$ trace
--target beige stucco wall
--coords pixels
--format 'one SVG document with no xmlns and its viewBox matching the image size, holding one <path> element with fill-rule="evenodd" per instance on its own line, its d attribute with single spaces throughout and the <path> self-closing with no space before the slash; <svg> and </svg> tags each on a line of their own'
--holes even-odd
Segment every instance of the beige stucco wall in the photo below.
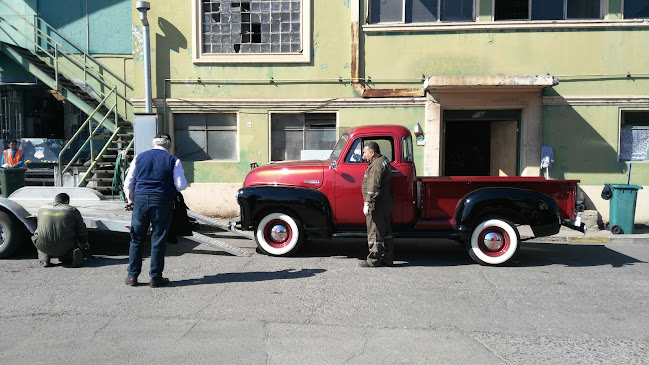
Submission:
<svg viewBox="0 0 649 365">
<path fill-rule="evenodd" d="M 241 188 L 241 184 L 235 183 L 191 183 L 186 190 L 182 192 L 186 203 L 189 209 L 200 214 L 211 216 L 225 217 L 228 218 L 239 216 L 239 207 L 236 200 L 236 191 Z"/>
</svg>

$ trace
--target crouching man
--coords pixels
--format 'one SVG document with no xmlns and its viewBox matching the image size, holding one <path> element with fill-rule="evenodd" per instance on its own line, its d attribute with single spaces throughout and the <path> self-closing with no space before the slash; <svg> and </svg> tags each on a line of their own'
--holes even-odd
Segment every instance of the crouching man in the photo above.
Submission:
<svg viewBox="0 0 649 365">
<path fill-rule="evenodd" d="M 70 199 L 68 194 L 64 193 L 56 195 L 54 203 L 45 205 L 39 208 L 38 217 L 37 228 L 32 238 L 34 244 L 38 251 L 39 261 L 43 267 L 51 267 L 50 258 L 58 258 L 61 263 L 75 267 L 82 267 L 84 260 L 83 253 L 80 249 L 89 250 L 87 230 L 79 211 L 76 208 L 69 205 Z"/>
</svg>

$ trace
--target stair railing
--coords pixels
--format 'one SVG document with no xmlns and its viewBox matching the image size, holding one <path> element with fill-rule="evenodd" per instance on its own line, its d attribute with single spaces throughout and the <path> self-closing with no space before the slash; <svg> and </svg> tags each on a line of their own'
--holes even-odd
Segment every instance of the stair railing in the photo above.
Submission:
<svg viewBox="0 0 649 365">
<path fill-rule="evenodd" d="M 37 56 L 45 58 L 56 70 L 57 88 L 59 92 L 58 77 L 59 72 L 66 74 L 65 69 L 67 72 L 67 76 L 71 76 L 83 79 L 86 86 L 89 86 L 87 75 L 91 75 L 93 80 L 103 88 L 108 89 L 117 94 L 125 106 L 122 112 L 117 108 L 119 114 L 126 120 L 130 120 L 128 111 L 132 110 L 132 104 L 129 97 L 125 94 L 128 90 L 133 91 L 133 86 L 98 61 L 81 48 L 69 40 L 39 16 L 34 16 L 36 22 L 33 23 L 9 5 L 5 0 L 0 0 L 4 5 L 20 18 L 30 27 L 34 30 L 33 38 L 29 36 L 6 21 L 4 22 L 10 26 L 18 33 L 35 46 Z M 125 89 L 124 93 L 112 89 L 113 85 L 107 80 L 105 76 L 87 64 L 86 60 L 91 60 L 96 66 L 105 71 L 121 84 L 121 88 Z M 84 62 L 78 60 L 74 53 L 51 36 L 52 33 L 56 35 L 67 42 L 69 46 L 75 50 L 77 54 L 84 56 Z M 64 64 L 58 61 L 62 57 L 81 70 L 83 70 L 83 76 L 77 74 Z M 100 99 L 104 96 L 102 90 L 92 90 L 98 94 Z M 35 24 L 34 23 L 43 24 L 45 27 L 45 31 Z M 0 19 L 4 20 L 1 16 Z"/>
<path fill-rule="evenodd" d="M 58 157 L 58 164 L 59 168 L 57 177 L 61 186 L 63 186 L 63 178 L 64 174 L 73 164 L 77 162 L 84 148 L 89 145 L 90 154 L 90 158 L 93 162 L 92 166 L 96 165 L 97 160 L 101 158 L 101 153 L 97 155 L 97 159 L 93 157 L 93 146 L 92 141 L 97 132 L 102 126 L 108 115 L 115 110 L 116 106 L 114 105 L 110 107 L 109 111 L 99 122 L 93 130 L 93 119 L 94 121 L 93 115 L 103 106 L 105 106 L 105 103 L 110 94 L 104 98 L 78 129 L 62 149 Z M 63 168 L 63 161 L 65 153 L 83 132 L 87 125 L 89 134 L 84 143 L 66 165 Z M 102 150 L 102 151 L 106 149 L 108 145 L 112 142 L 112 138 L 110 138 Z M 118 125 L 113 132 L 114 136 L 121 128 Z M 80 185 L 85 179 L 85 178 L 80 180 Z M 87 170 L 90 171 L 91 167 Z"/>
</svg>

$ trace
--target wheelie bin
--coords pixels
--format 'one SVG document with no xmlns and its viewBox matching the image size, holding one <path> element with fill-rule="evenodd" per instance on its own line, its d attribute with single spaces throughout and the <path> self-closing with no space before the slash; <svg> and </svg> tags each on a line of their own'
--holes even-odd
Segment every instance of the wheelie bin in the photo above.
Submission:
<svg viewBox="0 0 649 365">
<path fill-rule="evenodd" d="M 25 173 L 27 169 L 19 167 L 20 168 L 0 168 L 0 186 L 2 191 L 2 195 L 5 199 L 12 193 L 20 188 L 25 187 Z"/>
<path fill-rule="evenodd" d="M 642 186 L 625 184 L 611 184 L 610 186 L 612 193 L 610 205 L 609 228 L 613 234 L 633 234 L 637 195 L 637 191 L 642 188 Z"/>
</svg>

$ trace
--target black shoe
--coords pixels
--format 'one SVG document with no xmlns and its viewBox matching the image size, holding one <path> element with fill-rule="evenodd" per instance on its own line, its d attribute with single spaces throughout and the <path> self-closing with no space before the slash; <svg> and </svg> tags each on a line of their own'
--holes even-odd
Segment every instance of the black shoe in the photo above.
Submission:
<svg viewBox="0 0 649 365">
<path fill-rule="evenodd" d="M 391 267 L 394 265 L 393 261 L 383 261 L 382 259 L 381 264 L 382 266 Z"/>
<path fill-rule="evenodd" d="M 168 285 L 170 282 L 171 281 L 167 278 L 160 278 L 162 279 L 154 280 L 150 281 L 149 286 L 153 288 L 162 287 Z"/>
<path fill-rule="evenodd" d="M 84 262 L 83 254 L 81 250 L 79 248 L 75 248 L 73 251 L 72 256 L 73 256 L 72 263 L 72 267 L 75 268 L 79 268 L 83 266 Z"/>
<path fill-rule="evenodd" d="M 52 265 L 50 261 L 50 257 L 46 257 L 46 258 L 40 261 L 40 263 L 43 268 L 47 268 L 52 267 Z"/>
<path fill-rule="evenodd" d="M 373 265 L 369 264 L 367 261 L 363 261 L 359 263 L 359 267 L 368 268 L 380 267 L 381 266 L 380 263 Z"/>
</svg>

